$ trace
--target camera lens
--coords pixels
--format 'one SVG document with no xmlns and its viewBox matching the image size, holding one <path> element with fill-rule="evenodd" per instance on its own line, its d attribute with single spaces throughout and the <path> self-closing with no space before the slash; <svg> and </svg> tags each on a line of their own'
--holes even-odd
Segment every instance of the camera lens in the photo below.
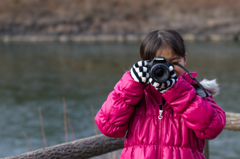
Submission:
<svg viewBox="0 0 240 159">
<path fill-rule="evenodd" d="M 153 79 L 153 80 L 158 82 L 161 83 L 165 82 L 169 77 L 170 75 L 169 70 L 167 66 L 163 64 L 157 64 L 153 66 L 151 70 L 151 76 Z"/>
<path fill-rule="evenodd" d="M 158 69 L 157 67 L 154 71 L 155 76 L 160 77 L 162 77 L 164 74 L 164 68 L 163 70 L 160 66 Z"/>
</svg>

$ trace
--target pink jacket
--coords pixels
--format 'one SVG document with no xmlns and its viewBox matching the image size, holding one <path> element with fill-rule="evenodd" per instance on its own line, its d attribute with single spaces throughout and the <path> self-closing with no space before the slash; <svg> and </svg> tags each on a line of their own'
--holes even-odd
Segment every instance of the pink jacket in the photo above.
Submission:
<svg viewBox="0 0 240 159">
<path fill-rule="evenodd" d="M 123 150 L 121 154 L 121 159 L 203 159 L 206 157 L 202 154 L 205 143 L 205 139 L 214 139 L 220 134 L 224 127 L 226 120 L 225 113 L 214 101 L 211 97 L 203 98 L 196 94 L 195 88 L 191 85 L 195 82 L 186 73 L 181 77 L 179 77 L 175 85 L 163 94 L 158 91 L 152 86 L 148 84 L 142 84 L 133 80 L 129 71 L 123 75 L 122 79 L 118 82 L 97 114 L 95 120 L 101 132 L 109 137 L 118 138 L 124 137 L 127 132 Z M 163 107 L 163 116 L 162 120 L 158 120 L 159 112 L 159 104 L 162 104 L 162 96 L 166 100 L 166 104 Z M 142 98 L 143 100 L 140 106 L 136 107 L 135 106 Z M 197 73 L 191 73 L 195 77 Z"/>
</svg>

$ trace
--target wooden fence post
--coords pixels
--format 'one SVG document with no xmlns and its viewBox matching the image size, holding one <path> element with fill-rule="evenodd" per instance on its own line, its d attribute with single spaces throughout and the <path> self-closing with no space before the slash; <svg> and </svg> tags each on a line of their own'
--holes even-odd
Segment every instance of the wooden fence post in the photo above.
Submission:
<svg viewBox="0 0 240 159">
<path fill-rule="evenodd" d="M 8 157 L 5 159 L 11 159 L 15 158 L 22 159 L 28 159 L 39 158 L 43 159 L 45 158 L 49 159 L 54 158 L 65 159 L 69 158 L 73 159 L 78 158 L 78 159 L 89 158 L 100 155 L 120 149 L 124 148 L 124 138 L 119 139 L 109 138 L 101 134 L 102 135 L 98 135 L 91 137 L 77 140 L 50 147 L 44 148 L 46 149 L 41 149 L 16 156 L 12 157 Z M 240 114 L 238 113 L 230 113 L 226 112 L 226 124 L 224 129 L 229 130 L 240 131 Z M 209 159 L 209 144 L 207 140 L 206 142 L 204 152 L 206 159 Z"/>
<path fill-rule="evenodd" d="M 120 149 L 124 147 L 124 138 L 119 139 L 111 138 L 107 137 L 102 134 L 98 135 L 91 137 L 77 140 L 46 148 L 37 150 L 36 151 L 28 152 L 18 156 L 8 157 L 5 159 L 34 159 L 38 158 L 45 159 L 81 159 L 90 158 L 96 156 L 97 156 Z"/>
<path fill-rule="evenodd" d="M 204 156 L 205 154 L 206 159 L 209 159 L 209 141 L 207 139 L 205 145 L 203 152 Z"/>
</svg>

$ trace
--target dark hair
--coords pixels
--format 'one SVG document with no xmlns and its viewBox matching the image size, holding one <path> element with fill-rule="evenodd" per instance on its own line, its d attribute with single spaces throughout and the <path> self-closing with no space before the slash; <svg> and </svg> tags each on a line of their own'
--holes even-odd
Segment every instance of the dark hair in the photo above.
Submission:
<svg viewBox="0 0 240 159">
<path fill-rule="evenodd" d="M 161 49 L 161 50 L 166 49 L 171 49 L 177 55 L 183 57 L 185 57 L 185 48 L 184 41 L 179 33 L 174 30 L 168 29 L 164 29 L 160 30 L 156 30 L 151 32 L 146 35 L 141 44 L 140 49 L 140 55 L 143 61 L 144 60 L 151 60 L 155 57 L 158 50 Z"/>
</svg>

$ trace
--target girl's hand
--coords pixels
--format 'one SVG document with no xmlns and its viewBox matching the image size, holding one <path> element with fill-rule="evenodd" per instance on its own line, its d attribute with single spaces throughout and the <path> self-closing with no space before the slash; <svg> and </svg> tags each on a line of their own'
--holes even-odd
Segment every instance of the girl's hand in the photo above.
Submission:
<svg viewBox="0 0 240 159">
<path fill-rule="evenodd" d="M 149 72 L 148 74 L 149 69 L 148 68 L 148 64 L 151 62 L 149 61 L 139 61 L 135 63 L 131 69 L 131 74 L 132 78 L 136 81 L 144 84 L 148 82 L 149 78 Z"/>
<path fill-rule="evenodd" d="M 169 65 L 170 74 L 170 78 L 166 81 L 162 83 L 159 83 L 155 81 L 151 78 L 149 78 L 149 83 L 155 87 L 156 89 L 162 93 L 166 92 L 169 89 L 177 82 L 178 78 L 175 73 L 174 70 L 173 65 L 171 65 L 170 67 Z"/>
</svg>

